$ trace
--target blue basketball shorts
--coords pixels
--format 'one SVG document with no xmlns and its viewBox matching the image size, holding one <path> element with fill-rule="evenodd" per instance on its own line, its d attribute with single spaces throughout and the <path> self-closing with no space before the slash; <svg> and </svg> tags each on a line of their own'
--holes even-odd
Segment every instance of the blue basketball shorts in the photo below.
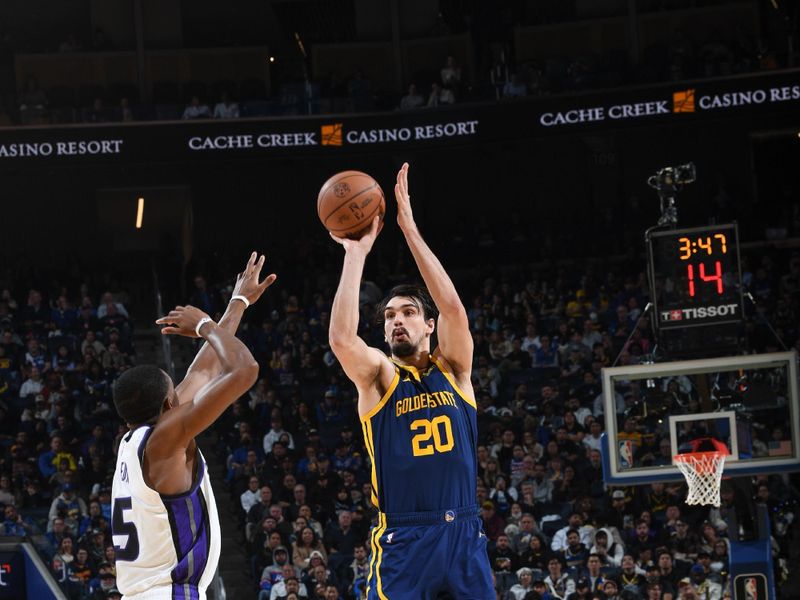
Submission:
<svg viewBox="0 0 800 600">
<path fill-rule="evenodd" d="M 487 539 L 475 506 L 458 509 L 421 513 L 379 514 L 377 525 L 372 528 L 370 536 L 371 549 L 367 594 L 367 600 L 435 600 L 439 592 L 447 592 L 457 600 L 496 600 L 487 552 Z"/>
</svg>

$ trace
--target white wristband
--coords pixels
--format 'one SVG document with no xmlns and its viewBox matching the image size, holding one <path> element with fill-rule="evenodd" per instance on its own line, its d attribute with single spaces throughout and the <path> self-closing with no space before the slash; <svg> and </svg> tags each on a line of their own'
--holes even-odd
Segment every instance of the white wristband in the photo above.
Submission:
<svg viewBox="0 0 800 600">
<path fill-rule="evenodd" d="M 243 302 L 245 306 L 245 308 L 249 308 L 250 304 L 249 300 L 243 295 L 233 295 L 230 300 L 231 302 L 234 300 L 239 300 Z"/>
<path fill-rule="evenodd" d="M 202 337 L 200 331 L 203 325 L 209 322 L 213 322 L 213 320 L 209 317 L 207 316 L 200 319 L 196 326 L 195 331 L 198 337 Z"/>
</svg>

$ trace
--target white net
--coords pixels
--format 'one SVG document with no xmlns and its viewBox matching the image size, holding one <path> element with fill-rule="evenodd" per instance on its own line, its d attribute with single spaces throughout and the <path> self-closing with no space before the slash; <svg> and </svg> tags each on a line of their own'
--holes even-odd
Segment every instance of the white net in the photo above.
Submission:
<svg viewBox="0 0 800 600">
<path fill-rule="evenodd" d="M 716 507 L 720 507 L 720 487 L 725 461 L 725 454 L 721 452 L 696 452 L 674 456 L 674 462 L 686 479 L 688 486 L 688 495 L 685 503 L 691 505 L 712 505 Z"/>
</svg>

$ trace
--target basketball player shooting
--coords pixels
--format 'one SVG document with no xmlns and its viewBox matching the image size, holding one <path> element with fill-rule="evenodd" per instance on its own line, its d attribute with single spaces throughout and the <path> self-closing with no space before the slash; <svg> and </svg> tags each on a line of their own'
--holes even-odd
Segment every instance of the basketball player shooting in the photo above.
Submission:
<svg viewBox="0 0 800 600">
<path fill-rule="evenodd" d="M 377 310 L 392 355 L 368 346 L 357 334 L 359 315 L 359 288 L 365 261 L 380 230 L 380 217 L 376 217 L 367 233 L 359 240 L 332 237 L 345 248 L 344 266 L 332 309 L 329 338 L 332 350 L 358 391 L 358 410 L 372 466 L 372 501 L 379 511 L 377 524 L 372 530 L 367 595 L 368 600 L 422 600 L 436 598 L 439 592 L 448 592 L 457 599 L 493 600 L 495 596 L 486 549 L 487 540 L 476 507 L 477 456 L 477 430 L 476 407 L 470 378 L 473 348 L 466 311 L 449 276 L 423 239 L 414 221 L 408 190 L 408 163 L 400 169 L 395 187 L 398 215 L 397 219 L 427 288 L 403 284 L 393 289 Z M 431 352 L 431 336 L 437 330 L 439 346 Z"/>
<path fill-rule="evenodd" d="M 113 397 L 118 413 L 131 429 L 120 442 L 112 490 L 112 530 L 117 562 L 117 583 L 126 600 L 204 600 L 218 562 L 220 551 L 220 529 L 215 502 L 204 458 L 194 439 L 215 421 L 223 411 L 253 385 L 258 375 L 258 365 L 244 344 L 234 336 L 246 307 L 255 302 L 276 279 L 273 274 L 258 282 L 265 259 L 254 252 L 236 282 L 231 301 L 218 324 L 197 308 L 181 305 L 155 322 L 163 326 L 162 334 L 204 338 L 205 342 L 182 381 L 177 387 L 165 372 L 154 366 L 140 365 L 123 373 L 114 386 Z"/>
</svg>

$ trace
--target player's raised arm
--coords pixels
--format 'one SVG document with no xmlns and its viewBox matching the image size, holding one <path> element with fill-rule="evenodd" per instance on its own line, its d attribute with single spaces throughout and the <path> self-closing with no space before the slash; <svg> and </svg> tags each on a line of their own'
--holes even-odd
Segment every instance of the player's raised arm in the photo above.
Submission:
<svg viewBox="0 0 800 600">
<path fill-rule="evenodd" d="M 358 335 L 359 309 L 359 291 L 365 262 L 380 229 L 380 218 L 376 216 L 368 232 L 360 240 L 354 240 L 330 236 L 344 247 L 345 253 L 342 273 L 332 307 L 329 331 L 329 342 L 333 351 L 345 372 L 361 392 L 373 385 L 378 378 L 383 362 L 388 367 L 388 360 L 375 349 L 368 346 Z"/>
<path fill-rule="evenodd" d="M 165 448 L 164 454 L 168 454 L 170 450 L 185 449 L 190 441 L 214 422 L 224 410 L 252 386 L 258 376 L 259 366 L 246 346 L 230 332 L 218 325 L 199 309 L 189 306 L 178 306 L 166 316 L 157 320 L 158 324 L 165 325 L 164 330 L 167 334 L 176 334 L 188 337 L 203 337 L 215 353 L 220 365 L 220 373 L 208 382 L 191 400 L 163 413 L 147 447 Z M 177 404 L 177 395 L 174 400 Z"/>
<path fill-rule="evenodd" d="M 439 350 L 458 375 L 469 375 L 472 366 L 473 344 L 467 314 L 455 287 L 444 268 L 423 239 L 414 220 L 408 189 L 408 163 L 404 163 L 398 174 L 395 191 L 398 207 L 398 224 L 402 231 L 430 294 L 439 310 L 438 329 Z"/>
<path fill-rule="evenodd" d="M 232 298 L 218 324 L 222 328 L 235 335 L 246 307 L 256 302 L 267 288 L 275 281 L 277 275 L 271 274 L 265 278 L 263 282 L 259 282 L 259 276 L 265 260 L 265 256 L 258 257 L 257 252 L 252 252 L 243 272 L 239 273 L 232 294 Z M 199 390 L 220 373 L 220 363 L 216 353 L 210 345 L 206 342 L 197 354 L 180 384 L 175 389 L 180 405 L 193 399 Z"/>
</svg>

